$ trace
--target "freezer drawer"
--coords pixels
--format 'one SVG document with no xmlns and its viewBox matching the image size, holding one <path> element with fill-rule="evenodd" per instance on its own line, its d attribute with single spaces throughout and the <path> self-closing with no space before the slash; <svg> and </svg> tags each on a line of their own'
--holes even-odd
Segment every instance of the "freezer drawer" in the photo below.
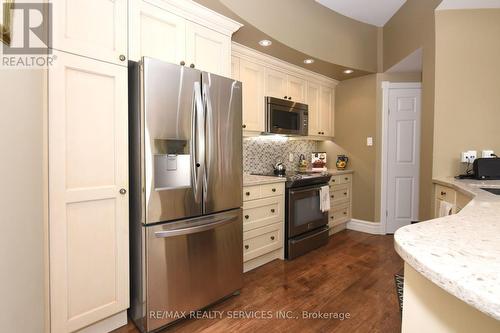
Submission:
<svg viewBox="0 0 500 333">
<path fill-rule="evenodd" d="M 193 219 L 147 227 L 146 255 L 147 269 L 147 303 L 146 310 L 147 331 L 151 331 L 174 321 L 179 318 L 169 318 L 168 311 L 194 311 L 205 307 L 233 293 L 242 287 L 243 255 L 242 250 L 243 246 L 242 213 L 241 208 L 231 211 Z"/>
</svg>

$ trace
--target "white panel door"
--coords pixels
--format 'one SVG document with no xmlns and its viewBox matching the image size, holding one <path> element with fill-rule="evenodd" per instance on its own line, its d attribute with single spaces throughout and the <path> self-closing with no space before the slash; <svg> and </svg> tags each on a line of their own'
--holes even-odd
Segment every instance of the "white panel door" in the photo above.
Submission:
<svg viewBox="0 0 500 333">
<path fill-rule="evenodd" d="M 287 93 L 288 97 L 291 97 L 291 100 L 296 102 L 305 103 L 306 97 L 306 81 L 298 77 L 290 75 L 288 75 L 287 78 Z"/>
<path fill-rule="evenodd" d="M 287 75 L 283 72 L 268 68 L 266 68 L 265 73 L 265 95 L 268 96 L 283 99 L 285 98 L 288 99 L 287 90 L 288 90 L 287 83 Z"/>
<path fill-rule="evenodd" d="M 309 122 L 308 127 L 308 135 L 314 136 L 321 135 L 320 118 L 321 114 L 320 113 L 320 86 L 317 84 L 312 82 L 308 82 L 307 87 L 307 98 Z"/>
<path fill-rule="evenodd" d="M 128 226 L 128 193 L 127 68 L 57 51 L 57 61 L 49 70 L 49 195 L 51 319 L 52 333 L 72 332 L 127 309 L 129 305 Z"/>
<path fill-rule="evenodd" d="M 127 23 L 127 0 L 60 0 L 56 1 L 52 0 L 53 16 L 53 36 L 52 47 L 57 50 L 60 50 L 126 66 L 127 66 L 127 33 L 128 28 Z"/>
<path fill-rule="evenodd" d="M 186 34 L 186 21 L 182 18 L 169 12 L 140 0 L 131 0 L 130 5 L 130 58 L 134 61 L 139 61 L 142 56 L 146 56 L 168 62 L 178 64 L 182 61 L 186 61 L 186 56 L 185 52 L 186 46 L 185 42 Z"/>
<path fill-rule="evenodd" d="M 255 63 L 240 58 L 239 74 L 243 92 L 242 96 L 243 102 L 243 129 L 249 131 L 256 131 L 263 132 L 265 129 L 264 93 L 265 75 L 264 67 Z"/>
<path fill-rule="evenodd" d="M 389 89 L 388 145 L 387 205 L 387 233 L 392 233 L 402 226 L 409 224 L 413 220 L 418 220 L 419 188 L 420 133 L 421 111 L 421 89 Z"/>
<path fill-rule="evenodd" d="M 332 121 L 333 117 L 334 103 L 334 92 L 333 88 L 325 86 L 320 86 L 320 109 L 319 126 L 321 129 L 321 136 L 333 136 Z"/>
<path fill-rule="evenodd" d="M 186 43 L 187 65 L 193 65 L 198 69 L 227 77 L 231 77 L 231 38 L 220 33 L 189 21 L 186 31 Z"/>
</svg>

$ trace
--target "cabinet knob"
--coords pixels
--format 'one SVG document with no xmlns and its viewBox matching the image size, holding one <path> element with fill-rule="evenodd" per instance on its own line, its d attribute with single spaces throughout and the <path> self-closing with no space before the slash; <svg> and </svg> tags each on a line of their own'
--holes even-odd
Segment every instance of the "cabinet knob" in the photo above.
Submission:
<svg viewBox="0 0 500 333">
<path fill-rule="evenodd" d="M 347 177 L 345 177 L 346 182 L 348 180 L 350 179 Z"/>
<path fill-rule="evenodd" d="M 119 190 L 119 193 L 123 195 L 125 195 L 127 193 L 126 189 L 123 188 Z"/>
<path fill-rule="evenodd" d="M 288 99 L 288 97 L 286 96 L 284 96 L 284 99 Z"/>
<path fill-rule="evenodd" d="M 441 191 L 441 195 L 443 195 L 443 196 L 447 194 L 445 193 L 447 192 Z"/>
<path fill-rule="evenodd" d="M 347 212 L 344 211 L 343 214 L 346 215 L 347 215 Z"/>
<path fill-rule="evenodd" d="M 274 188 L 273 187 L 272 192 L 276 192 L 276 189 Z"/>
<path fill-rule="evenodd" d="M 288 97 L 288 100 L 292 100 L 292 97 Z"/>
<path fill-rule="evenodd" d="M 245 215 L 245 219 L 249 219 L 249 215 Z"/>
<path fill-rule="evenodd" d="M 276 238 L 273 236 L 270 237 L 272 241 L 273 240 Z"/>
<path fill-rule="evenodd" d="M 120 55 L 119 58 L 120 61 L 125 61 L 126 60 L 126 56 L 124 55 Z"/>
<path fill-rule="evenodd" d="M 245 247 L 244 245 L 245 249 L 249 249 L 249 245 L 245 245 Z"/>
<path fill-rule="evenodd" d="M 331 195 L 331 198 L 334 198 L 334 195 Z"/>
<path fill-rule="evenodd" d="M 191 68 L 195 68 L 195 65 L 194 64 L 190 64 L 189 68 L 190 67 Z"/>
<path fill-rule="evenodd" d="M 180 65 L 183 66 L 185 65 L 185 61 L 180 61 Z"/>
<path fill-rule="evenodd" d="M 332 182 L 335 182 L 335 179 L 332 179 Z"/>
<path fill-rule="evenodd" d="M 275 213 L 275 209 L 271 209 L 271 213 Z"/>
<path fill-rule="evenodd" d="M 243 130 L 244 129 L 247 127 L 244 123 L 242 126 Z"/>
<path fill-rule="evenodd" d="M 246 196 L 250 196 L 250 192 L 246 192 L 245 194 Z"/>
<path fill-rule="evenodd" d="M 347 194 L 347 192 L 344 192 L 345 197 Z"/>
<path fill-rule="evenodd" d="M 329 217 L 331 218 L 329 219 L 332 219 L 333 221 L 334 217 L 333 215 Z"/>
<path fill-rule="evenodd" d="M 322 132 L 318 132 L 319 136 L 321 133 Z"/>
</svg>

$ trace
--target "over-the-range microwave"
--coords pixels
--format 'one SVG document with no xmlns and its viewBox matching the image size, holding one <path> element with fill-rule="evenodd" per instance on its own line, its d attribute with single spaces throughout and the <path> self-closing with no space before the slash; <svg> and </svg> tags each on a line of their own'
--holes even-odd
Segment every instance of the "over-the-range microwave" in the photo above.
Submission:
<svg viewBox="0 0 500 333">
<path fill-rule="evenodd" d="M 266 134 L 279 134 L 288 135 L 307 136 L 308 134 L 308 105 L 288 100 L 271 97 L 265 97 L 266 113 Z"/>
</svg>

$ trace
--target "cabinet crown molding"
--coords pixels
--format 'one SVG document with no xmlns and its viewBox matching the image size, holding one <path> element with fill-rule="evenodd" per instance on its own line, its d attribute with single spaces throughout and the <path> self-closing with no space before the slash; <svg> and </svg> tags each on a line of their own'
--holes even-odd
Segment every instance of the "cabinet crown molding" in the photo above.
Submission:
<svg viewBox="0 0 500 333">
<path fill-rule="evenodd" d="M 241 28 L 243 24 L 226 17 L 191 0 L 134 0 L 137 1 L 142 1 L 159 7 L 181 16 L 186 19 L 204 26 L 228 36 L 232 36 L 232 34 Z"/>
<path fill-rule="evenodd" d="M 277 58 L 243 45 L 232 41 L 232 55 L 254 62 L 258 62 L 260 65 L 277 70 L 281 70 L 285 69 L 288 73 L 308 80 L 309 81 L 314 81 L 334 87 L 340 82 L 336 80 L 315 72 L 311 71 Z"/>
</svg>

